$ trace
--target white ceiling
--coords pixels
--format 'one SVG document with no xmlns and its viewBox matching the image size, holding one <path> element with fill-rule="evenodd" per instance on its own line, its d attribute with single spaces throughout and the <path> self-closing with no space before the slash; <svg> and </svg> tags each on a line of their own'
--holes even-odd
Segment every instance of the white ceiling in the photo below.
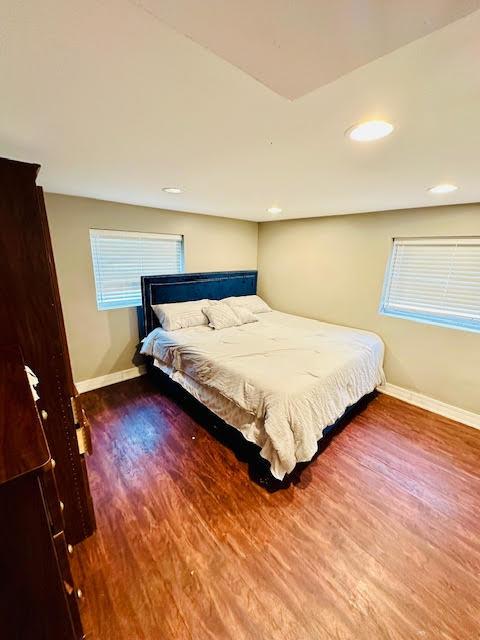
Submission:
<svg viewBox="0 0 480 640">
<path fill-rule="evenodd" d="M 42 163 L 41 182 L 48 191 L 165 208 L 258 220 L 303 217 L 480 201 L 480 20 L 479 1 L 437 0 L 322 2 L 310 0 L 245 0 L 236 2 L 180 0 L 52 0 L 0 2 L 0 155 Z M 397 126 L 392 136 L 372 144 L 354 144 L 343 133 L 354 122 L 374 117 L 387 119 Z M 457 183 L 460 190 L 446 196 L 434 196 L 425 191 L 429 186 L 445 181 Z M 462 15 L 467 16 L 378 58 L 384 53 Z M 180 195 L 165 194 L 161 187 L 179 185 L 186 190 Z M 275 217 L 265 211 L 271 205 L 283 207 L 283 213 Z"/>
</svg>

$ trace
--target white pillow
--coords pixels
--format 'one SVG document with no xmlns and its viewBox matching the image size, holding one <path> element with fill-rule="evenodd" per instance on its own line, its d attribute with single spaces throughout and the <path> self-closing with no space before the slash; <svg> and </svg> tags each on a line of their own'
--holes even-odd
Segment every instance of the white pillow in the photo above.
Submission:
<svg viewBox="0 0 480 640">
<path fill-rule="evenodd" d="M 231 309 L 233 310 L 239 321 L 239 325 L 247 324 L 254 322 L 258 322 L 258 317 L 248 309 L 244 307 L 236 306 L 232 306 Z"/>
<path fill-rule="evenodd" d="M 235 307 L 242 307 L 247 309 L 253 313 L 263 313 L 272 311 L 272 309 L 268 306 L 264 300 L 257 295 L 248 295 L 244 296 L 235 296 L 227 298 L 221 301 L 224 302 L 230 306 Z"/>
<path fill-rule="evenodd" d="M 202 310 L 202 308 L 209 304 L 214 305 L 215 301 L 210 301 L 206 299 L 201 300 L 176 303 L 169 303 L 152 305 L 152 309 L 157 317 L 163 329 L 169 331 L 198 326 L 208 325 L 208 320 Z"/>
<path fill-rule="evenodd" d="M 207 306 L 203 308 L 203 312 L 207 317 L 209 321 L 209 326 L 214 329 L 218 330 L 258 321 L 254 314 L 247 310 L 239 307 L 235 308 L 221 302 Z"/>
</svg>

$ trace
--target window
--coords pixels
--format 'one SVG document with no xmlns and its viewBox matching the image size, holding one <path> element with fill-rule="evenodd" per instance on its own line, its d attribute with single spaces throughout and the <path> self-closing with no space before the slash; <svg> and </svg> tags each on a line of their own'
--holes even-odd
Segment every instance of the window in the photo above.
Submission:
<svg viewBox="0 0 480 640">
<path fill-rule="evenodd" d="M 463 238 L 438 238 L 394 239 L 392 252 L 387 270 L 380 310 L 384 314 L 428 323 L 472 330 L 480 332 L 480 238 L 465 237 Z"/>
<path fill-rule="evenodd" d="M 183 236 L 177 235 L 99 230 L 90 229 L 90 238 L 98 309 L 103 310 L 141 305 L 141 276 L 179 273 L 183 271 Z"/>
</svg>

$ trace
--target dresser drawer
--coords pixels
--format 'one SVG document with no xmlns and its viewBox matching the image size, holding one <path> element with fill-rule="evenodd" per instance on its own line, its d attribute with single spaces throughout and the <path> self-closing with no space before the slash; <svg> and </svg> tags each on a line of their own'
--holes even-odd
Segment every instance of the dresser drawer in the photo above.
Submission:
<svg viewBox="0 0 480 640">
<path fill-rule="evenodd" d="M 54 471 L 54 462 L 52 459 L 52 464 L 49 469 L 44 472 L 40 477 L 40 484 L 48 515 L 51 526 L 52 533 L 55 534 L 64 530 L 63 511 L 64 507 L 63 503 L 59 500 Z"/>
<path fill-rule="evenodd" d="M 70 611 L 73 626 L 76 632 L 76 637 L 81 637 L 82 628 L 78 604 L 79 596 L 82 592 L 75 586 L 72 575 L 70 565 L 68 548 L 64 532 L 62 531 L 53 536 L 53 540 L 59 569 Z"/>
</svg>

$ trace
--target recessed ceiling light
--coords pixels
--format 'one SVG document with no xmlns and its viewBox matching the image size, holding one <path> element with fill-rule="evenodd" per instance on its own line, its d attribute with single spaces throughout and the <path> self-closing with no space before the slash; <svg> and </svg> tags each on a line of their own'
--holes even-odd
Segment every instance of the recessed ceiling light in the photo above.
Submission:
<svg viewBox="0 0 480 640">
<path fill-rule="evenodd" d="M 282 209 L 278 207 L 274 206 L 273 206 L 269 208 L 268 207 L 267 211 L 272 214 L 280 214 L 282 211 Z"/>
<path fill-rule="evenodd" d="M 346 132 L 346 134 L 351 140 L 362 142 L 375 141 L 391 134 L 394 129 L 394 126 L 388 122 L 380 120 L 373 120 L 351 126 Z"/>
<path fill-rule="evenodd" d="M 177 187 L 166 187 L 162 189 L 165 192 L 172 194 L 178 194 L 182 193 L 182 189 L 181 189 Z"/>
<path fill-rule="evenodd" d="M 435 186 L 428 189 L 429 192 L 435 194 L 446 194 L 454 191 L 458 189 L 457 185 L 447 183 L 443 183 Z"/>
</svg>

